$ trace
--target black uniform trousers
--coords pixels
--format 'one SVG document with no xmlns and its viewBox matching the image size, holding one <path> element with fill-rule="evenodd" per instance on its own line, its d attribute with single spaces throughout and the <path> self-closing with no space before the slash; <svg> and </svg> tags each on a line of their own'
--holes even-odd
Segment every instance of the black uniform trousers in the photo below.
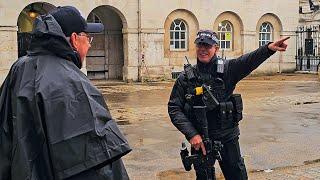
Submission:
<svg viewBox="0 0 320 180">
<path fill-rule="evenodd" d="M 223 146 L 223 148 L 221 152 L 220 152 L 222 160 L 219 164 L 226 180 L 247 180 L 248 178 L 243 158 L 241 156 L 239 142 L 239 137 L 235 137 L 237 138 L 231 139 L 232 140 L 226 142 L 222 142 Z M 206 180 L 207 178 L 205 170 L 195 167 L 196 172 L 197 180 Z M 202 153 L 201 151 L 197 151 L 196 153 Z M 215 175 L 212 176 L 215 177 Z"/>
</svg>

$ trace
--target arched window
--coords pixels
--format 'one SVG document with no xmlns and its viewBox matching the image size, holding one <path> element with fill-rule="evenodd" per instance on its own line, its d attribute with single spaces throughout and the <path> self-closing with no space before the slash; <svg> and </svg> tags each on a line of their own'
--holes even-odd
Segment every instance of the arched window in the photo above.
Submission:
<svg viewBox="0 0 320 180">
<path fill-rule="evenodd" d="M 99 17 L 98 15 L 97 15 L 93 12 L 91 12 L 88 16 L 87 21 L 91 23 L 102 23 L 102 22 Z"/>
<path fill-rule="evenodd" d="M 233 36 L 232 38 L 233 33 L 232 24 L 228 21 L 224 21 L 219 24 L 218 31 L 219 45 L 221 49 L 230 49 L 232 48 L 232 44 Z"/>
<path fill-rule="evenodd" d="M 259 47 L 264 45 L 270 42 L 271 40 L 272 42 L 272 36 L 273 28 L 271 24 L 267 22 L 265 22 L 260 26 L 259 35 Z"/>
<path fill-rule="evenodd" d="M 187 38 L 188 36 L 187 31 L 187 27 L 185 22 L 180 19 L 176 19 L 171 23 L 170 30 L 170 50 L 186 50 L 187 48 Z"/>
</svg>

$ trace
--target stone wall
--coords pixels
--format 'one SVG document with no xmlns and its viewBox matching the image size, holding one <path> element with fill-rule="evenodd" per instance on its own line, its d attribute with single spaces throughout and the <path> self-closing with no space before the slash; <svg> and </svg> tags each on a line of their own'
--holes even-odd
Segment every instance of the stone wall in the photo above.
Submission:
<svg viewBox="0 0 320 180">
<path fill-rule="evenodd" d="M 65 1 L 53 0 L 47 2 L 55 6 L 72 5 L 78 8 L 84 17 L 87 17 L 92 10 L 100 6 L 106 6 L 118 14 L 123 24 L 123 51 L 124 55 L 123 78 L 126 81 L 135 81 L 142 78 L 171 78 L 171 71 L 181 71 L 185 62 L 184 56 L 188 56 L 192 64 L 196 62 L 194 42 L 196 32 L 200 29 L 209 29 L 216 30 L 219 23 L 223 20 L 229 20 L 233 25 L 234 29 L 232 49 L 224 52 L 227 58 L 233 58 L 258 48 L 258 41 L 257 30 L 259 25 L 264 21 L 269 21 L 274 27 L 274 40 L 286 36 L 290 36 L 288 52 L 282 53 L 278 53 L 269 60 L 254 73 L 272 73 L 286 71 L 293 71 L 295 68 L 295 61 L 294 57 L 295 53 L 295 36 L 294 32 L 298 24 L 299 16 L 298 10 L 299 2 L 288 0 L 254 0 L 242 0 L 244 1 L 232 0 L 227 1 L 221 0 L 166 0 L 162 1 L 148 0 L 140 0 L 140 8 L 137 0 L 85 0 L 80 2 L 75 0 Z M 13 0 L 8 3 L 4 0 L 0 0 L 0 33 L 1 37 L 7 38 L 8 41 L 1 40 L 0 47 L 0 76 L 2 79 L 6 75 L 11 64 L 17 57 L 17 20 L 21 11 L 29 4 L 37 1 L 23 1 Z M 173 20 L 177 18 L 182 19 L 188 26 L 188 45 L 186 50 L 180 51 L 172 51 L 169 47 L 169 33 L 168 28 Z M 139 20 L 138 12 L 142 15 Z"/>
<path fill-rule="evenodd" d="M 17 31 L 17 27 L 15 26 L 0 26 L 0 83 L 1 81 L 2 83 L 6 76 L 9 71 L 10 67 L 13 63 L 13 62 L 17 60 L 17 54 L 18 56 L 17 49 L 17 37 L 16 33 Z"/>
</svg>

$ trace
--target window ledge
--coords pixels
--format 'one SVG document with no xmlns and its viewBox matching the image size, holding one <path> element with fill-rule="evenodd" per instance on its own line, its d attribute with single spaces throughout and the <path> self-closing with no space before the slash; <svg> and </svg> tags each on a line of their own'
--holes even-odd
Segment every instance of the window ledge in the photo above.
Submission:
<svg viewBox="0 0 320 180">
<path fill-rule="evenodd" d="M 177 52 L 189 51 L 187 50 L 189 49 L 170 49 L 170 51 Z"/>
<path fill-rule="evenodd" d="M 227 52 L 235 51 L 232 49 L 224 49 L 220 48 L 219 51 L 221 52 L 222 51 L 226 51 L 224 52 L 228 51 Z"/>
</svg>

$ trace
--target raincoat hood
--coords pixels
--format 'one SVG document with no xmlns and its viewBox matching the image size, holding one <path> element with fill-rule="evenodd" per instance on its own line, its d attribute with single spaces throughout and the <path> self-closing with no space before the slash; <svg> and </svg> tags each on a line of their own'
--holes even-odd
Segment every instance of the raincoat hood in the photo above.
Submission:
<svg viewBox="0 0 320 180">
<path fill-rule="evenodd" d="M 28 53 L 29 55 L 48 54 L 49 52 L 55 54 L 55 55 L 71 61 L 80 69 L 82 65 L 78 52 L 73 50 L 71 45 L 64 34 L 60 26 L 57 22 L 52 15 L 49 14 L 44 16 L 39 16 L 35 19 L 34 24 L 34 29 L 32 32 L 32 37 L 33 35 Z"/>
</svg>

